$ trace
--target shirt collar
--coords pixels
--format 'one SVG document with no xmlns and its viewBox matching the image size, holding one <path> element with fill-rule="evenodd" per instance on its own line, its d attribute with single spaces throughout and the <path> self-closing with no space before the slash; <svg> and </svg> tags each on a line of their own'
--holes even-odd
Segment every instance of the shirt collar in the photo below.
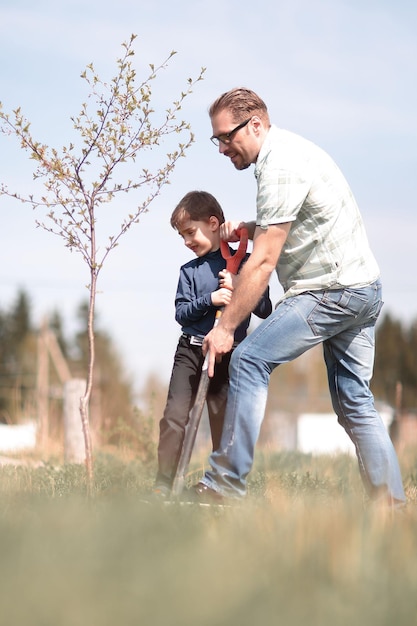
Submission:
<svg viewBox="0 0 417 626">
<path fill-rule="evenodd" d="M 254 173 L 256 178 L 258 176 L 261 169 L 271 150 L 273 141 L 278 129 L 275 125 L 271 125 L 268 131 L 259 153 L 255 164 L 255 168 Z"/>
</svg>

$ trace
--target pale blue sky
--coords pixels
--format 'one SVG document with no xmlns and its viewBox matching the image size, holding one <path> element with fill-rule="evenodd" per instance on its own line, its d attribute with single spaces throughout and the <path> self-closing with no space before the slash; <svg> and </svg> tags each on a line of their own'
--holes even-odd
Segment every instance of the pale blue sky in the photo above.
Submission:
<svg viewBox="0 0 417 626">
<path fill-rule="evenodd" d="M 91 61 L 105 80 L 112 78 L 122 42 L 137 33 L 135 62 L 140 77 L 144 77 L 149 63 L 159 64 L 173 49 L 178 52 L 155 85 L 154 107 L 166 108 L 190 76 L 197 75 L 201 66 L 206 67 L 205 79 L 196 86 L 182 113 L 191 124 L 197 141 L 175 171 L 170 184 L 108 259 L 100 278 L 98 303 L 101 325 L 112 335 L 138 389 L 148 374 L 157 371 L 167 381 L 179 332 L 172 308 L 180 265 L 192 258 L 168 223 L 171 212 L 183 195 L 191 189 L 204 189 L 216 195 L 229 219 L 254 218 L 255 182 L 252 169 L 238 173 L 208 140 L 211 130 L 206 108 L 222 92 L 239 84 L 256 90 L 267 103 L 274 123 L 315 141 L 333 156 L 349 180 L 364 217 L 370 240 L 383 275 L 385 310 L 407 321 L 417 318 L 416 234 L 417 160 L 417 6 L 414 1 L 349 0 L 259 0 L 253 5 L 231 0 L 134 2 L 130 0 L 75 2 L 0 0 L 0 99 L 7 112 L 20 105 L 32 124 L 32 132 L 36 139 L 58 148 L 72 140 L 70 117 L 78 113 L 87 93 L 80 74 Z M 8 307 L 21 286 L 31 295 L 36 321 L 56 307 L 63 313 L 68 333 L 72 330 L 77 306 L 87 295 L 88 267 L 57 238 L 36 228 L 32 208 L 0 197 L 0 215 L 2 230 L 0 281 L 0 308 Z M 1 180 L 12 190 L 31 191 L 32 164 L 11 139 L 0 135 Z M 272 289 L 276 299 L 281 292 L 274 276 Z M 128 195 L 123 208 L 113 211 L 131 212 Z"/>
</svg>

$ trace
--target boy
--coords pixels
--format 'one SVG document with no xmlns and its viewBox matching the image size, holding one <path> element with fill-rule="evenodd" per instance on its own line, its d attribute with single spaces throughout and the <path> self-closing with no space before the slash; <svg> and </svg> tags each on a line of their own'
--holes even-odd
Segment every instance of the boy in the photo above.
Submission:
<svg viewBox="0 0 417 626">
<path fill-rule="evenodd" d="M 202 191 L 191 191 L 183 198 L 173 212 L 171 218 L 171 226 L 177 230 L 186 245 L 198 257 L 181 267 L 175 302 L 176 311 L 175 319 L 181 325 L 182 333 L 176 349 L 165 411 L 160 423 L 160 433 L 158 449 L 158 471 L 153 492 L 156 497 L 167 498 L 170 493 L 181 451 L 189 413 L 194 403 L 204 359 L 202 352 L 202 343 L 205 336 L 213 327 L 217 309 L 230 303 L 233 288 L 231 274 L 225 270 L 226 262 L 220 253 L 220 225 L 225 222 L 223 212 L 217 200 L 209 193 Z M 213 452 L 219 445 L 222 431 L 228 388 L 228 369 L 231 353 L 227 353 L 216 366 L 214 375 L 211 380 L 206 400 L 208 410 Z M 268 287 L 254 311 L 256 315 L 264 319 L 272 312 Z M 250 321 L 250 315 L 237 328 L 234 336 L 236 345 L 245 338 Z"/>
</svg>

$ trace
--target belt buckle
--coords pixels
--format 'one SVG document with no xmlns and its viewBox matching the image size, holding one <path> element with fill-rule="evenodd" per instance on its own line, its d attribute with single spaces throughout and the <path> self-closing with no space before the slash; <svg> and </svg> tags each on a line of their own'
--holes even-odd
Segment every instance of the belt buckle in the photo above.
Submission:
<svg viewBox="0 0 417 626">
<path fill-rule="evenodd" d="M 202 346 L 203 342 L 203 338 L 202 337 L 194 336 L 190 336 L 190 345 L 198 346 Z"/>
</svg>

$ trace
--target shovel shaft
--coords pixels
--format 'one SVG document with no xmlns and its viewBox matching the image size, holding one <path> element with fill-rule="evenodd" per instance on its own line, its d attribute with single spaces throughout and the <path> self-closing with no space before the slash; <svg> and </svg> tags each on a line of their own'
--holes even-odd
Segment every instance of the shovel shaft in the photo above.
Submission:
<svg viewBox="0 0 417 626">
<path fill-rule="evenodd" d="M 194 404 L 189 414 L 189 419 L 185 429 L 183 444 L 172 489 L 172 494 L 176 496 L 180 495 L 184 487 L 185 477 L 190 461 L 196 438 L 203 410 L 207 395 L 208 388 L 210 381 L 208 374 L 208 354 L 207 352 L 203 366 L 198 388 Z"/>
</svg>

